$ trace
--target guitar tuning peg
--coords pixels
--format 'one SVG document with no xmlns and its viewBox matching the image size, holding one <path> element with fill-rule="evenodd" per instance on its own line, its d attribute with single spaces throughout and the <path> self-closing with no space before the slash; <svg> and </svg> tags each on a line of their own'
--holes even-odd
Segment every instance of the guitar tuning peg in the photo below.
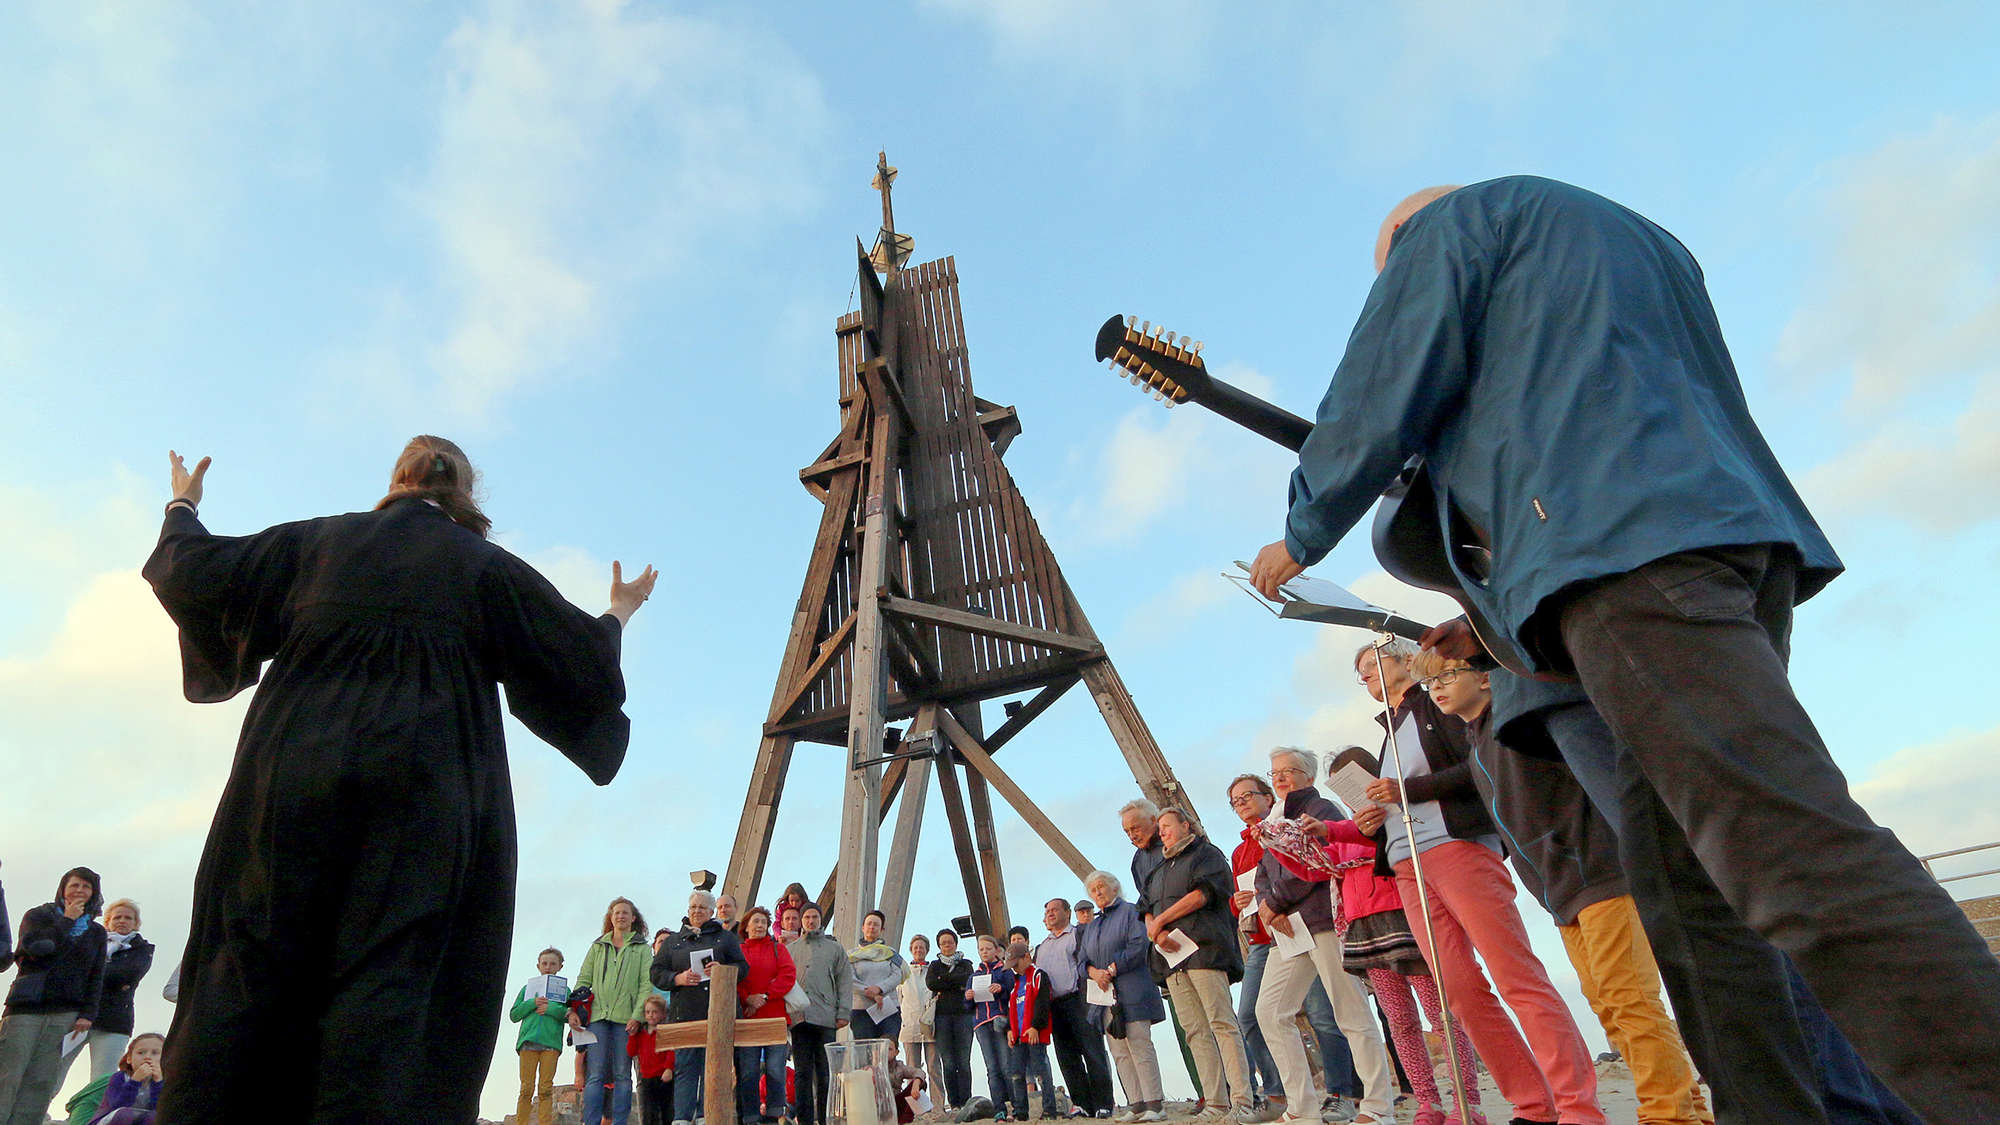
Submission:
<svg viewBox="0 0 2000 1125">
<path fill-rule="evenodd" d="M 1193 345 L 1193 351 L 1196 356 L 1200 355 L 1204 346 L 1203 342 L 1199 341 L 1195 341 Z"/>
<path fill-rule="evenodd" d="M 1140 333 L 1142 336 L 1151 334 L 1152 325 L 1150 321 L 1141 321 Z"/>
<path fill-rule="evenodd" d="M 1130 381 L 1132 385 L 1137 386 L 1141 385 L 1143 381 L 1142 377 L 1136 373 L 1130 376 Z"/>
<path fill-rule="evenodd" d="M 1137 317 L 1128 314 L 1124 319 L 1124 324 L 1128 329 L 1134 326 Z"/>
</svg>

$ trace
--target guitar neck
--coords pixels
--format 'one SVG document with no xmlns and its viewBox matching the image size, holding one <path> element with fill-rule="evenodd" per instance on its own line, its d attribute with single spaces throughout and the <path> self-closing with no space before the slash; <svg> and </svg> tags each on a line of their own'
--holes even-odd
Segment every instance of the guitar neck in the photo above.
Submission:
<svg viewBox="0 0 2000 1125">
<path fill-rule="evenodd" d="M 1223 417 L 1295 452 L 1300 450 L 1313 426 L 1311 422 L 1218 379 L 1211 377 L 1210 384 L 1194 401 Z"/>
</svg>

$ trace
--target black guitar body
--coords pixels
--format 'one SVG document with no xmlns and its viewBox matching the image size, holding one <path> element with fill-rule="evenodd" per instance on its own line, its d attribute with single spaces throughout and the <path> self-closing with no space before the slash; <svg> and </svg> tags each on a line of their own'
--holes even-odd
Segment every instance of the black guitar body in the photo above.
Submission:
<svg viewBox="0 0 2000 1125">
<path fill-rule="evenodd" d="M 1523 675 L 1535 675 L 1526 657 L 1468 598 L 1450 560 L 1457 556 L 1471 574 L 1485 574 L 1485 549 L 1474 541 L 1469 529 L 1454 537 L 1465 541 L 1455 546 L 1449 542 L 1438 514 L 1438 499 L 1425 462 L 1413 457 L 1383 494 L 1371 531 L 1371 542 L 1378 561 L 1390 576 L 1409 585 L 1448 595 L 1460 606 L 1476 636 L 1495 662 Z"/>
</svg>

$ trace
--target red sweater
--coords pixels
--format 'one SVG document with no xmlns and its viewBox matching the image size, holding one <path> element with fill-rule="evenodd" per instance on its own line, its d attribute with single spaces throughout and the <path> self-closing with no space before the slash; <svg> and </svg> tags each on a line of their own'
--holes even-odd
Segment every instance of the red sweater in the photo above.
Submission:
<svg viewBox="0 0 2000 1125">
<path fill-rule="evenodd" d="M 1255 871 L 1265 852 L 1260 841 L 1256 839 L 1254 826 L 1246 825 L 1241 832 L 1242 841 L 1232 852 L 1232 873 L 1239 876 L 1247 871 Z M 1252 945 L 1270 945 L 1275 940 L 1262 924 L 1261 918 L 1252 917 L 1253 929 L 1244 932 L 1247 940 Z M 1233 906 L 1230 912 L 1235 913 Z"/>
<path fill-rule="evenodd" d="M 784 998 L 797 981 L 795 964 L 785 947 L 772 936 L 757 939 L 744 938 L 741 943 L 742 952 L 747 964 L 738 985 L 739 1000 L 761 993 L 767 998 L 758 1009 L 747 1014 L 746 1018 L 786 1017 Z"/>
<path fill-rule="evenodd" d="M 674 1051 L 658 1049 L 656 1037 L 652 1029 L 643 1028 L 638 1034 L 626 1036 L 628 1055 L 637 1060 L 641 1078 L 653 1079 L 671 1075 L 674 1062 Z"/>
<path fill-rule="evenodd" d="M 1340 872 L 1341 911 L 1349 921 L 1403 906 L 1395 879 L 1375 875 L 1371 864 L 1362 864 Z M 1375 841 L 1361 833 L 1352 820 L 1328 821 L 1328 855 L 1337 863 L 1358 859 L 1373 859 L 1376 849 Z"/>
</svg>

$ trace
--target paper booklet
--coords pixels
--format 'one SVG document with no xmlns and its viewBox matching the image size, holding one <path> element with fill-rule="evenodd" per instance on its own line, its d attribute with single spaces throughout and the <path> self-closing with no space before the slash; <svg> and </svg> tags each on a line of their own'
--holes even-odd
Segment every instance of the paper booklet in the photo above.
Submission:
<svg viewBox="0 0 2000 1125">
<path fill-rule="evenodd" d="M 993 998 L 997 991 L 992 974 L 976 974 L 970 980 L 969 987 L 976 995 L 983 994 L 989 999 Z"/>
<path fill-rule="evenodd" d="M 715 952 L 711 949 L 696 949 L 689 952 L 689 969 L 706 980 L 710 975 L 710 968 Z"/>
<path fill-rule="evenodd" d="M 570 990 L 568 983 L 564 977 L 553 974 L 535 977 L 527 986 L 527 994 L 530 999 L 540 998 L 549 1000 L 553 1005 L 566 1003 Z"/>
<path fill-rule="evenodd" d="M 586 1027 L 580 1028 L 571 1028 L 570 1039 L 572 1046 L 579 1047 L 595 1044 L 598 1040 L 594 1033 Z"/>
<path fill-rule="evenodd" d="M 1312 936 L 1308 931 L 1305 921 L 1299 913 L 1293 912 L 1287 916 L 1293 933 L 1289 935 L 1280 933 L 1274 928 L 1270 930 L 1277 952 L 1281 957 L 1289 958 L 1311 952 L 1315 944 Z"/>
<path fill-rule="evenodd" d="M 1351 813 L 1375 804 L 1366 794 L 1367 787 L 1377 778 L 1359 763 L 1351 761 L 1328 774 L 1325 784 Z"/>
<path fill-rule="evenodd" d="M 1248 591 L 1258 602 L 1280 618 L 1352 626 L 1412 637 L 1420 636 L 1429 627 L 1385 608 L 1374 605 L 1331 581 L 1299 575 L 1279 587 L 1280 599 L 1273 604 L 1248 583 L 1249 565 L 1239 560 L 1235 565 L 1241 573 L 1225 573 L 1224 577 Z"/>
<path fill-rule="evenodd" d="M 1086 999 L 1088 1004 L 1100 1006 L 1113 1006 L 1116 1002 L 1114 990 L 1099 985 L 1094 979 L 1086 978 Z"/>
<path fill-rule="evenodd" d="M 1254 893 L 1256 871 L 1254 867 L 1237 875 L 1237 889 Z M 1254 898 L 1238 913 L 1241 918 L 1248 918 L 1257 915 L 1257 904 Z"/>
<path fill-rule="evenodd" d="M 1170 969 L 1177 967 L 1192 956 L 1197 948 L 1193 940 L 1182 929 L 1176 928 L 1167 932 L 1164 936 L 1175 942 L 1175 948 L 1169 952 L 1162 943 L 1156 946 L 1166 961 Z"/>
</svg>

